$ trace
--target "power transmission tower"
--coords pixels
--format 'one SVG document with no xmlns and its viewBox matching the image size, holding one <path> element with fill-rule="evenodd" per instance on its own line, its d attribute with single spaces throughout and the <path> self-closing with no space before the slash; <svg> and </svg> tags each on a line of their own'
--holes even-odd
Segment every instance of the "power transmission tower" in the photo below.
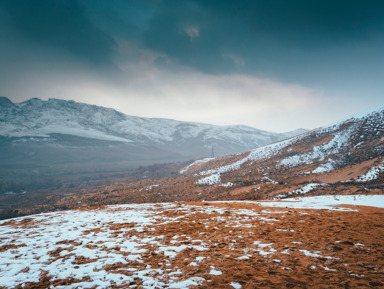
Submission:
<svg viewBox="0 0 384 289">
<path fill-rule="evenodd" d="M 214 158 L 214 148 L 212 145 L 211 154 L 211 158 Z"/>
</svg>

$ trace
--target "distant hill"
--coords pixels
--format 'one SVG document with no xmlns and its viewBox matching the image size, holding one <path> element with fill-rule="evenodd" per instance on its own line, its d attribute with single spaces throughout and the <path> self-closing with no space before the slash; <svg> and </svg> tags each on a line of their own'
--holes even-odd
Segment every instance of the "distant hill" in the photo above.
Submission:
<svg viewBox="0 0 384 289">
<path fill-rule="evenodd" d="M 349 194 L 384 194 L 384 108 L 379 108 L 364 115 L 352 117 L 334 124 L 307 132 L 293 138 L 258 148 L 246 153 L 230 156 L 198 160 L 180 170 L 180 176 L 172 179 L 147 180 L 118 186 L 111 186 L 105 189 L 110 195 L 102 197 L 98 194 L 83 195 L 80 199 L 86 203 L 98 195 L 100 203 L 117 202 L 136 202 L 140 200 L 148 202 L 165 201 L 189 201 L 245 199 L 280 199 L 300 195 Z M 71 199 L 66 198 L 65 203 L 75 207 L 77 198 Z"/>
<path fill-rule="evenodd" d="M 220 156 L 239 153 L 299 134 L 306 130 L 300 130 L 283 134 L 267 132 L 247 126 L 217 126 L 208 124 L 178 121 L 167 119 L 144 118 L 126 115 L 113 109 L 58 99 L 41 100 L 36 98 L 20 103 L 14 103 L 5 97 L 0 97 L 0 181 L 7 182 L 34 181 L 53 177 L 65 180 L 76 178 L 95 178 L 105 174 L 113 174 L 136 168 L 143 165 L 191 160 L 211 156 L 213 147 L 214 156 Z"/>
<path fill-rule="evenodd" d="M 352 117 L 331 125 L 303 133 L 297 136 L 243 153 L 215 158 L 205 158 L 195 161 L 162 165 L 144 166 L 126 173 L 119 180 L 114 173 L 114 182 L 97 188 L 86 184 L 70 192 L 64 184 L 59 194 L 52 195 L 52 191 L 46 189 L 46 194 L 4 195 L 0 196 L 0 203 L 5 204 L 0 212 L 0 217 L 4 218 L 47 211 L 77 208 L 85 206 L 133 203 L 146 203 L 174 201 L 242 200 L 282 199 L 302 195 L 333 195 L 384 194 L 384 108 L 378 108 L 368 113 Z M 72 193 L 63 195 L 62 191 Z"/>
</svg>

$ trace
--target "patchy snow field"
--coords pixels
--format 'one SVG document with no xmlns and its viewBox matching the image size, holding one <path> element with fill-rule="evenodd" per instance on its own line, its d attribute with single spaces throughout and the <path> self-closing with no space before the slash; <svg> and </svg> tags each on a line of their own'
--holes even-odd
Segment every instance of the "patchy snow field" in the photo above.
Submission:
<svg viewBox="0 0 384 289">
<path fill-rule="evenodd" d="M 354 209 L 344 207 L 343 205 L 362 206 L 371 206 L 380 208 L 384 208 L 384 195 L 338 195 L 330 196 L 326 195 L 325 196 L 298 197 L 290 199 L 284 199 L 283 201 L 275 202 L 268 201 L 262 202 L 257 202 L 258 205 L 269 207 L 293 208 L 300 209 L 322 209 L 337 210 L 350 211 Z M 302 188 L 302 191 L 305 193 L 311 190 L 315 186 L 309 186 L 314 184 L 310 184 Z"/>
<path fill-rule="evenodd" d="M 360 182 L 368 182 L 374 180 L 376 180 L 381 173 L 384 172 L 384 163 L 383 163 L 376 166 L 372 167 L 368 172 L 359 178 L 358 179 L 357 181 Z"/>
<path fill-rule="evenodd" d="M 340 206 L 346 204 L 384 207 L 384 196 L 322 196 L 318 197 L 298 198 L 288 202 L 239 202 L 173 203 L 106 206 L 43 214 L 0 221 L 0 288 L 220 288 L 244 288 L 248 286 L 285 287 L 311 284 L 316 287 L 322 284 L 333 285 L 348 281 L 351 287 L 358 284 L 365 286 L 382 285 L 384 279 L 382 230 L 384 210 L 364 207 L 348 208 Z"/>
</svg>

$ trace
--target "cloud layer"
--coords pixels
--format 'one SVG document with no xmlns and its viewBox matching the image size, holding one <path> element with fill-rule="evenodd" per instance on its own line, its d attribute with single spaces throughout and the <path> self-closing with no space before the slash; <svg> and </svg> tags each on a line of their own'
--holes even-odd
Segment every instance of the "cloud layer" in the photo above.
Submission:
<svg viewBox="0 0 384 289">
<path fill-rule="evenodd" d="M 145 116 L 157 116 L 222 124 L 241 123 L 264 129 L 279 131 L 305 126 L 311 128 L 368 107 L 381 104 L 384 91 L 381 78 L 384 73 L 384 16 L 384 1 L 304 1 L 300 0 L 284 1 L 208 1 L 196 0 L 174 1 L 149 0 L 141 1 L 64 0 L 0 1 L 0 94 L 19 102 L 31 97 L 53 97 L 71 99 L 113 107 L 127 113 Z"/>
</svg>

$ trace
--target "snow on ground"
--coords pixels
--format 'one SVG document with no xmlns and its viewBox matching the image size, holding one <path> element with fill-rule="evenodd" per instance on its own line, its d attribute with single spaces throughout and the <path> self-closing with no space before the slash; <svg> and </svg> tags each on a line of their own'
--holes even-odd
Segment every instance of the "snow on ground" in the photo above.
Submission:
<svg viewBox="0 0 384 289">
<path fill-rule="evenodd" d="M 216 230 L 228 229 L 226 244 L 228 250 L 235 250 L 234 244 L 240 243 L 245 234 L 240 235 L 241 230 L 264 224 L 272 226 L 279 223 L 281 219 L 272 219 L 270 214 L 275 213 L 282 217 L 288 212 L 273 212 L 268 210 L 236 208 L 229 208 L 212 205 L 196 206 L 178 203 L 163 203 L 161 204 L 118 205 L 89 209 L 82 209 L 42 214 L 0 221 L 0 287 L 13 288 L 29 282 L 41 282 L 42 278 L 50 278 L 50 282 L 66 280 L 65 286 L 55 285 L 55 288 L 109 288 L 114 285 L 129 288 L 135 288 L 139 285 L 143 288 L 187 288 L 191 286 L 198 286 L 214 276 L 224 275 L 225 271 L 216 264 L 210 264 L 208 259 L 211 248 L 217 248 L 209 236 Z M 256 204 L 267 207 L 281 207 L 305 209 L 351 210 L 340 206 L 344 204 L 374 206 L 384 208 L 384 195 L 357 195 L 355 196 L 324 196 L 295 198 L 290 201 L 257 201 L 237 201 L 244 204 Z M 241 252 L 235 251 L 237 260 L 250 260 L 254 251 L 260 258 L 271 258 L 278 253 L 285 253 L 268 240 L 260 241 L 256 239 Z M 180 226 L 201 222 L 202 213 L 207 216 L 200 225 L 202 230 L 193 230 L 194 238 L 181 232 Z M 311 249 L 301 248 L 301 255 L 313 257 L 324 257 L 323 253 Z M 196 276 L 184 274 L 184 270 L 193 270 L 205 266 L 207 275 Z M 174 266 L 175 262 L 179 262 L 179 253 L 192 258 L 185 261 L 185 267 Z M 160 258 L 154 263 L 145 263 L 155 257 Z M 238 287 L 239 283 L 233 282 L 232 287 Z M 169 228 L 174 229 L 169 236 Z"/>
<path fill-rule="evenodd" d="M 112 243 L 110 237 L 113 232 L 109 230 L 97 230 L 101 223 L 119 223 L 123 221 L 135 223 L 135 230 L 139 231 L 145 226 L 154 222 L 157 218 L 149 217 L 147 210 L 135 210 L 135 206 L 120 206 L 121 210 L 116 213 L 113 206 L 105 210 L 87 211 L 78 210 L 37 215 L 32 217 L 37 223 L 30 227 L 21 230 L 7 226 L 0 226 L 1 246 L 16 245 L 16 249 L 0 252 L 0 286 L 6 286 L 13 287 L 20 283 L 27 282 L 38 282 L 42 271 L 47 271 L 58 279 L 73 278 L 82 279 L 88 276 L 93 280 L 87 282 L 87 288 L 97 285 L 104 289 L 110 286 L 110 280 L 114 280 L 119 285 L 130 280 L 127 276 L 120 274 L 110 274 L 102 268 L 119 262 L 124 263 L 140 259 L 140 255 L 143 251 L 142 246 L 147 243 L 157 241 L 152 239 L 144 240 L 127 239 L 115 237 Z M 91 262 L 82 264 L 78 269 L 80 259 L 92 258 Z M 30 220 L 29 216 L 16 219 L 21 222 Z M 109 249 L 117 245 L 122 249 L 109 252 Z M 57 259 L 50 257 L 55 251 L 60 253 Z M 120 251 L 128 252 L 128 258 L 124 258 Z M 151 278 L 147 277 L 144 281 L 151 282 Z M 137 272 L 138 276 L 144 272 Z M 75 248 L 70 245 L 76 244 Z"/>
<path fill-rule="evenodd" d="M 214 266 L 211 266 L 211 270 L 210 270 L 209 274 L 214 275 L 220 275 L 223 273 L 221 271 L 217 270 L 216 270 Z"/>
<path fill-rule="evenodd" d="M 232 182 L 228 182 L 223 184 L 222 184 L 219 186 L 226 187 L 232 187 L 234 184 Z"/>
<path fill-rule="evenodd" d="M 323 173 L 333 171 L 335 169 L 335 165 L 336 163 L 333 159 L 329 159 L 327 163 L 322 164 L 311 172 L 314 174 Z"/>
<path fill-rule="evenodd" d="M 339 153 L 343 147 L 348 145 L 351 133 L 353 132 L 355 127 L 353 126 L 348 129 L 333 134 L 332 140 L 327 143 L 318 146 L 314 146 L 312 151 L 304 154 L 296 154 L 292 156 L 286 158 L 280 161 L 278 165 L 291 168 L 299 165 L 306 164 L 311 164 L 315 160 L 324 160 L 327 156 Z M 322 172 L 326 170 L 333 170 L 332 160 L 329 163 L 315 170 L 317 172 Z"/>
<path fill-rule="evenodd" d="M 322 196 L 298 197 L 291 199 L 286 199 L 283 201 L 264 201 L 257 202 L 259 205 L 267 207 L 281 207 L 286 208 L 309 209 L 323 209 L 336 210 L 349 211 L 353 209 L 346 208 L 340 207 L 343 205 L 352 205 L 371 206 L 375 207 L 384 208 L 384 195 L 326 195 Z"/>
<path fill-rule="evenodd" d="M 321 186 L 325 186 L 328 184 L 322 183 L 311 183 L 302 187 L 291 192 L 287 192 L 282 194 L 276 195 L 274 199 L 280 199 L 292 196 L 301 195 L 307 194 L 309 192 L 315 188 Z"/>
<path fill-rule="evenodd" d="M 231 164 L 219 167 L 218 168 L 200 172 L 200 175 L 207 175 L 217 173 L 224 173 L 232 171 L 238 170 L 243 163 L 250 161 L 258 161 L 267 159 L 279 153 L 283 149 L 288 146 L 294 143 L 298 140 L 304 137 L 306 133 L 302 134 L 302 135 L 286 140 L 255 149 L 250 152 L 249 155 L 242 159 Z"/>
<path fill-rule="evenodd" d="M 341 125 L 351 121 L 356 121 L 360 120 L 369 119 L 373 117 L 379 114 L 383 115 L 384 110 L 384 106 L 376 106 L 378 107 L 373 107 L 367 110 L 363 111 L 342 119 L 327 126 L 319 129 L 320 131 L 325 132 L 330 131 L 330 130 L 339 128 Z M 374 117 L 374 118 L 378 118 L 376 117 Z"/>
<path fill-rule="evenodd" d="M 325 195 L 321 196 L 316 196 L 300 197 L 290 198 L 282 200 L 264 201 L 214 201 L 214 203 L 243 203 L 241 202 L 254 203 L 266 207 L 278 207 L 282 208 L 305 209 L 323 209 L 345 211 L 353 211 L 353 209 L 343 207 L 343 205 L 364 206 L 369 206 L 381 208 L 384 208 L 384 195 Z"/>
<path fill-rule="evenodd" d="M 328 143 L 313 147 L 313 150 L 307 153 L 290 156 L 280 161 L 277 165 L 288 167 L 295 167 L 304 164 L 310 164 L 317 160 L 321 161 L 326 160 L 329 156 L 338 154 L 341 150 L 349 145 L 351 135 L 355 132 L 359 124 L 360 119 L 366 119 L 371 120 L 373 115 L 380 114 L 382 115 L 383 107 L 367 115 L 350 118 L 329 126 L 317 129 L 316 132 L 319 134 L 326 133 L 334 136 Z M 231 164 L 204 171 L 200 172 L 200 175 L 209 175 L 217 173 L 224 173 L 239 170 L 242 164 L 251 161 L 260 161 L 268 159 L 276 155 L 280 154 L 283 150 L 312 133 L 314 131 L 311 131 L 289 139 L 268 145 L 252 150 L 246 157 Z M 337 163 L 335 159 L 329 159 L 328 161 L 311 172 L 314 173 L 322 173 L 334 170 Z M 337 131 L 343 123 L 349 122 L 350 120 L 355 122 L 347 129 Z M 380 122 L 376 118 L 372 121 L 376 122 L 374 130 L 380 129 Z"/>
<path fill-rule="evenodd" d="M 94 286 L 98 288 L 108 288 L 112 285 L 132 287 L 128 285 L 137 279 L 141 280 L 143 288 L 187 288 L 193 285 L 198 286 L 204 279 L 199 277 L 179 278 L 183 272 L 178 268 L 173 270 L 170 264 L 176 260 L 179 253 L 189 249 L 200 253 L 209 249 L 202 240 L 191 240 L 187 235 L 174 235 L 171 241 L 166 243 L 164 235 L 151 235 L 146 233 L 171 223 L 177 223 L 179 217 L 166 217 L 161 213 L 178 211 L 180 216 L 197 214 L 203 212 L 207 214 L 219 214 L 219 217 L 211 217 L 213 221 L 224 221 L 225 209 L 211 206 L 206 207 L 186 205 L 181 206 L 177 203 L 120 205 L 96 208 L 91 210 L 83 209 L 42 214 L 0 221 L 0 285 L 9 288 L 28 282 L 39 282 L 43 275 L 51 276 L 52 280 L 77 280 L 71 285 L 66 284 L 65 288 L 90 288 Z M 244 214 L 260 219 L 262 223 L 270 220 L 251 210 L 233 210 L 237 219 L 227 220 L 226 226 L 241 227 Z M 169 269 L 152 268 L 144 263 L 142 256 L 149 253 L 164 256 L 161 260 Z M 197 257 L 189 266 L 196 266 L 206 257 Z M 217 268 L 211 267 L 210 275 L 219 275 L 223 273 Z M 111 266 L 118 266 L 112 271 Z"/>
<path fill-rule="evenodd" d="M 267 176 L 265 176 L 260 180 L 264 183 L 277 184 L 279 183 L 277 182 L 274 180 L 273 180 Z"/>
<path fill-rule="evenodd" d="M 220 173 L 216 173 L 209 176 L 199 180 L 196 182 L 200 185 L 212 185 L 217 184 L 221 182 L 221 178 Z"/>
<path fill-rule="evenodd" d="M 303 249 L 305 250 L 298 250 L 301 252 L 306 256 L 311 257 L 320 258 L 331 259 L 333 258 L 329 256 L 325 256 L 318 254 L 320 253 L 319 251 L 311 252 L 307 250 Z"/>
<path fill-rule="evenodd" d="M 182 174 L 186 172 L 192 167 L 199 164 L 205 163 L 209 161 L 215 159 L 213 158 L 206 158 L 199 160 L 195 161 L 189 165 L 185 167 L 179 171 L 179 174 Z"/>
<path fill-rule="evenodd" d="M 267 159 L 279 153 L 283 149 L 288 146 L 294 143 L 298 140 L 304 137 L 307 134 L 302 134 L 302 135 L 286 140 L 276 143 L 268 145 L 252 150 L 246 157 L 235 162 L 231 164 L 212 169 L 205 171 L 201 171 L 199 174 L 202 176 L 210 175 L 214 175 L 216 179 L 219 178 L 222 173 L 238 170 L 240 169 L 241 165 L 249 161 L 258 161 Z M 199 184 L 206 184 L 210 181 L 209 177 L 198 181 Z M 203 183 L 200 182 L 203 181 Z"/>
<path fill-rule="evenodd" d="M 374 180 L 378 178 L 380 174 L 384 172 L 384 163 L 381 164 L 377 166 L 372 167 L 367 173 L 361 176 L 356 180 L 359 182 L 366 182 Z"/>
<path fill-rule="evenodd" d="M 151 185 L 144 188 L 148 191 L 152 190 L 152 188 L 158 187 L 161 185 L 154 184 L 156 185 Z M 140 190 L 141 192 L 141 189 Z"/>
<path fill-rule="evenodd" d="M 240 289 L 242 287 L 241 284 L 240 284 L 236 282 L 233 282 L 229 284 L 231 285 L 231 286 L 236 289 Z"/>
</svg>

